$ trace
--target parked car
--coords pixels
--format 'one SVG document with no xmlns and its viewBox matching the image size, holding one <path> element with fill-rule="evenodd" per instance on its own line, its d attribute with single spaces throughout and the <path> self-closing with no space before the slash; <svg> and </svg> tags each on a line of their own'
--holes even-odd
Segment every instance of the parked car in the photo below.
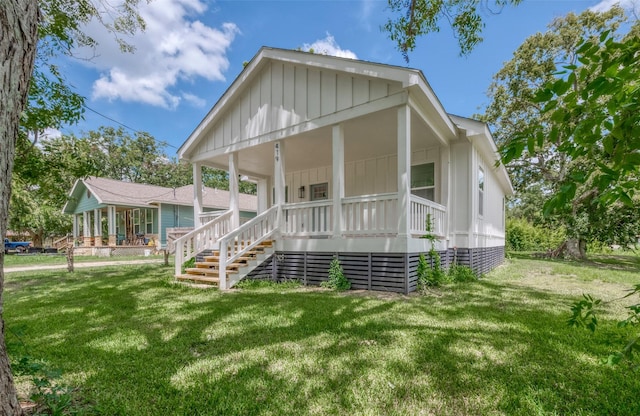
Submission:
<svg viewBox="0 0 640 416">
<path fill-rule="evenodd" d="M 4 248 L 5 254 L 12 250 L 17 252 L 20 253 L 24 252 L 28 250 L 32 243 L 30 242 L 13 242 L 6 238 L 4 240 Z"/>
</svg>

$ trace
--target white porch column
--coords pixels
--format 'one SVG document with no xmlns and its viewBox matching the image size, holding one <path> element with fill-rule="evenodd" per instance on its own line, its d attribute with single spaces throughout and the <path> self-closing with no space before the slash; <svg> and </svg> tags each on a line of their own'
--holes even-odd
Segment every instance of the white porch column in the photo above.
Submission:
<svg viewBox="0 0 640 416">
<path fill-rule="evenodd" d="M 193 163 L 193 176 L 194 198 L 193 208 L 194 214 L 194 228 L 197 228 L 201 226 L 200 215 L 203 211 L 202 184 L 202 169 L 201 164 L 197 163 Z"/>
<path fill-rule="evenodd" d="M 116 207 L 110 204 L 107 208 L 108 235 L 109 242 L 108 243 L 109 246 L 113 246 L 117 245 L 116 218 Z"/>
<path fill-rule="evenodd" d="M 102 246 L 102 211 L 99 209 L 94 209 L 94 246 Z"/>
<path fill-rule="evenodd" d="M 78 237 L 79 235 L 79 219 L 78 214 L 74 214 L 73 217 L 73 225 L 72 234 L 74 242 Z"/>
<path fill-rule="evenodd" d="M 239 180 L 238 157 L 238 152 L 234 152 L 229 155 L 229 193 L 230 197 L 229 202 L 229 208 L 232 212 L 231 225 L 231 229 L 235 229 L 240 225 L 239 216 Z"/>
<path fill-rule="evenodd" d="M 257 214 L 261 214 L 261 213 L 266 211 L 268 207 L 268 183 L 267 179 L 259 179 L 257 183 Z"/>
<path fill-rule="evenodd" d="M 445 215 L 445 222 L 443 231 L 447 242 L 450 238 L 449 231 L 449 225 L 451 222 L 451 209 L 450 194 L 451 170 L 451 146 L 441 147 L 440 150 L 441 178 L 440 185 L 440 203 L 445 206 L 446 210 Z"/>
<path fill-rule="evenodd" d="M 275 142 L 274 149 L 274 190 L 275 194 L 274 203 L 278 206 L 277 219 L 277 227 L 283 227 L 282 208 L 285 202 L 285 190 L 286 192 L 285 178 L 284 143 L 281 139 L 280 141 Z"/>
<path fill-rule="evenodd" d="M 86 247 L 90 247 L 92 244 L 91 230 L 90 217 L 90 213 L 86 211 L 82 213 L 83 217 L 83 245 Z"/>
<path fill-rule="evenodd" d="M 345 194 L 344 176 L 345 172 L 344 167 L 344 129 L 342 124 L 332 126 L 332 165 L 333 163 L 332 178 L 333 181 L 332 186 L 333 210 L 333 229 L 332 238 L 337 239 L 341 238 L 343 229 L 342 200 Z"/>
<path fill-rule="evenodd" d="M 408 237 L 410 234 L 410 206 L 411 184 L 411 111 L 409 105 L 404 105 L 398 108 L 397 115 L 397 143 L 398 155 L 397 160 L 398 176 L 398 237 Z"/>
</svg>

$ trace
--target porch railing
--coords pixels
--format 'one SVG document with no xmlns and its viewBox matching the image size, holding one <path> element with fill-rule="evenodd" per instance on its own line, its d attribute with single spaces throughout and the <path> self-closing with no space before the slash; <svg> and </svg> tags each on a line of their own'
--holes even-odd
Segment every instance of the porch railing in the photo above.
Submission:
<svg viewBox="0 0 640 416">
<path fill-rule="evenodd" d="M 429 217 L 431 221 L 431 233 L 438 237 L 445 237 L 446 213 L 446 207 L 426 199 L 419 197 L 415 195 L 411 195 L 410 204 L 410 231 L 413 236 L 421 236 L 426 234 L 426 221 Z"/>
<path fill-rule="evenodd" d="M 193 257 L 198 253 L 206 249 L 212 249 L 217 241 L 223 236 L 231 231 L 231 227 L 232 211 L 230 210 L 198 228 L 175 240 L 175 276 L 180 275 L 182 266 L 185 261 Z"/>
<path fill-rule="evenodd" d="M 220 239 L 219 256 L 219 288 L 223 290 L 229 288 L 227 284 L 226 270 L 227 266 L 231 264 L 237 259 L 263 241 L 269 238 L 278 230 L 277 225 L 277 218 L 278 206 L 274 206 L 245 223 L 235 230 L 231 231 Z"/>
<path fill-rule="evenodd" d="M 283 215 L 282 236 L 329 236 L 332 234 L 333 220 L 332 200 L 317 201 L 287 204 L 283 208 Z"/>
<path fill-rule="evenodd" d="M 208 212 L 204 212 L 199 214 L 198 216 L 201 224 L 204 224 L 210 221 L 219 217 L 227 212 L 228 211 L 212 211 Z"/>
<path fill-rule="evenodd" d="M 397 234 L 397 202 L 398 198 L 396 193 L 362 196 L 343 198 L 342 202 L 344 234 L 355 236 L 361 236 L 382 235 Z"/>
</svg>

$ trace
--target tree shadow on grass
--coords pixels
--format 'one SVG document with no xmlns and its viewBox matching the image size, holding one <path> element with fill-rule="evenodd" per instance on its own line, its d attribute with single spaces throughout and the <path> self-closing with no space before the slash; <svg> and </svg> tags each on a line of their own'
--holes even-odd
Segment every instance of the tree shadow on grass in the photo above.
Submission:
<svg viewBox="0 0 640 416">
<path fill-rule="evenodd" d="M 604 367 L 597 361 L 610 351 L 605 331 L 595 336 L 567 328 L 564 306 L 572 299 L 551 293 L 486 281 L 449 290 L 438 297 L 415 297 L 393 300 L 316 291 L 283 290 L 243 291 L 222 294 L 167 285 L 168 271 L 150 266 L 81 274 L 59 280 L 63 274 L 43 279 L 41 284 L 8 291 L 6 307 L 8 325 L 25 325 L 25 341 L 35 354 L 60 367 L 101 414 L 246 414 L 578 414 L 640 414 L 635 394 L 640 384 L 623 371 Z"/>
<path fill-rule="evenodd" d="M 542 253 L 518 252 L 510 252 L 509 257 L 515 259 L 536 261 L 543 262 L 550 262 L 558 264 L 569 264 L 577 267 L 586 268 L 590 268 L 594 267 L 602 269 L 635 272 L 640 273 L 640 256 L 635 253 L 629 252 L 629 254 L 589 254 L 587 260 L 574 260 L 558 258 L 552 258 L 541 256 Z"/>
</svg>

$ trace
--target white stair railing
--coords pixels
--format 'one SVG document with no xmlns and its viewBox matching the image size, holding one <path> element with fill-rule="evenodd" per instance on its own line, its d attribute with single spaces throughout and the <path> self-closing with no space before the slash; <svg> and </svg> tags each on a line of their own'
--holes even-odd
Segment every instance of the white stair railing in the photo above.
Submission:
<svg viewBox="0 0 640 416">
<path fill-rule="evenodd" d="M 231 221 L 233 212 L 230 210 L 181 237 L 175 240 L 174 244 L 175 248 L 175 276 L 181 275 L 182 266 L 185 261 L 190 259 L 200 252 L 206 249 L 213 249 L 217 241 L 223 236 L 231 231 Z"/>
<path fill-rule="evenodd" d="M 227 284 L 226 270 L 228 266 L 244 254 L 272 236 L 278 230 L 277 223 L 277 218 L 278 206 L 276 205 L 220 238 L 219 253 L 219 289 L 224 290 L 230 288 Z"/>
</svg>

